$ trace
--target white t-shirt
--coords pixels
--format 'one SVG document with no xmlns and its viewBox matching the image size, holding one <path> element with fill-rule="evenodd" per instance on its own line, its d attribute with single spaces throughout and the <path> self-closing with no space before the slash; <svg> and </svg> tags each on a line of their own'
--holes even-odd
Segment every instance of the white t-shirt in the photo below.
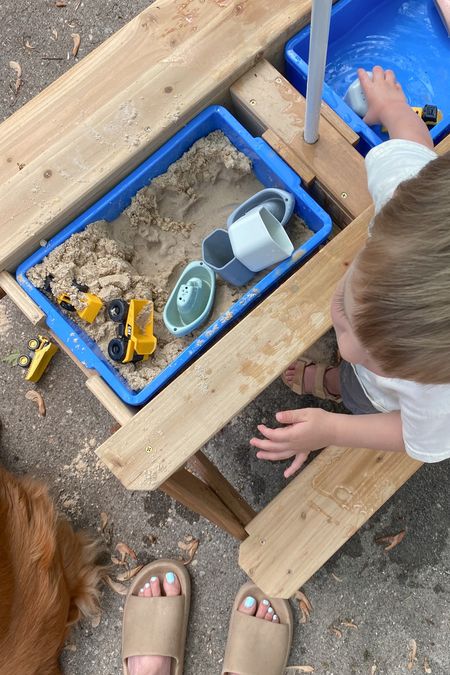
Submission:
<svg viewBox="0 0 450 675">
<path fill-rule="evenodd" d="M 400 411 L 403 430 L 403 437 L 407 453 L 415 459 L 425 462 L 437 462 L 450 457 L 450 384 L 434 385 L 425 385 L 406 380 L 382 377 L 377 375 L 360 365 L 353 365 L 354 371 L 366 394 L 376 409 L 382 412 Z M 418 143 L 394 138 L 370 150 L 366 157 L 366 167 L 368 178 L 368 187 L 373 199 L 376 213 L 390 199 L 397 186 L 403 181 L 415 175 L 430 161 L 437 157 L 435 152 Z"/>
</svg>

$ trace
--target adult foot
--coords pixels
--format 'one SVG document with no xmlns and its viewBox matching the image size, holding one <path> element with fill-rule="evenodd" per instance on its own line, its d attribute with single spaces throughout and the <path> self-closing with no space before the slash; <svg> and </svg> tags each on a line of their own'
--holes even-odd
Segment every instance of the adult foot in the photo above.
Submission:
<svg viewBox="0 0 450 675">
<path fill-rule="evenodd" d="M 133 656 L 128 658 L 127 663 L 130 675 L 170 675 L 171 669 L 171 658 L 166 656 Z M 176 596 L 181 594 L 181 588 L 179 580 L 176 574 L 172 572 L 167 572 L 163 580 L 162 589 L 160 579 L 156 576 L 150 578 L 138 592 L 138 597 L 142 598 L 142 602 L 151 602 L 151 597 L 170 596 Z"/>
<path fill-rule="evenodd" d="M 324 380 L 325 389 L 334 396 L 340 396 L 341 392 L 339 369 L 338 367 L 331 367 L 325 371 Z M 312 394 L 315 388 L 316 364 L 310 364 L 305 367 L 303 379 L 304 394 Z M 296 361 L 288 367 L 284 373 L 284 379 L 287 385 L 291 387 L 294 382 L 296 371 Z"/>
<path fill-rule="evenodd" d="M 258 619 L 268 621 L 275 623 L 280 623 L 279 617 L 275 614 L 274 610 L 271 606 L 269 600 L 265 599 L 258 603 L 252 596 L 247 596 L 237 610 L 248 615 L 254 616 L 256 621 Z M 238 675 L 235 673 L 231 673 L 228 675 Z"/>
</svg>

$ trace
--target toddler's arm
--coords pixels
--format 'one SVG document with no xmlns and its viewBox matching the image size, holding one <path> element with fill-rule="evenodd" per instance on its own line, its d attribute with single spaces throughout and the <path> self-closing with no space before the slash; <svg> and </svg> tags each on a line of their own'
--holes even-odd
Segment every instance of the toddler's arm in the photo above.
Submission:
<svg viewBox="0 0 450 675">
<path fill-rule="evenodd" d="M 401 87 L 396 81 L 395 76 L 392 70 L 384 70 L 379 66 L 374 66 L 372 81 L 364 69 L 358 69 L 358 74 L 368 105 L 368 111 L 363 120 L 368 124 L 382 124 L 388 129 L 389 137 L 399 139 L 414 141 L 433 149 L 433 142 L 427 127 L 423 121 L 412 109 L 407 102 Z"/>
<path fill-rule="evenodd" d="M 286 478 L 294 474 L 302 465 L 310 452 L 331 445 L 354 448 L 369 448 L 375 450 L 405 452 L 400 412 L 359 415 L 347 415 L 327 412 L 321 409 L 306 408 L 297 410 L 279 412 L 276 416 L 278 422 L 286 426 L 280 428 L 272 429 L 264 425 L 259 425 L 258 430 L 265 438 L 252 438 L 250 443 L 259 449 L 257 458 L 273 461 L 284 460 L 293 457 L 293 462 L 284 473 Z"/>
</svg>

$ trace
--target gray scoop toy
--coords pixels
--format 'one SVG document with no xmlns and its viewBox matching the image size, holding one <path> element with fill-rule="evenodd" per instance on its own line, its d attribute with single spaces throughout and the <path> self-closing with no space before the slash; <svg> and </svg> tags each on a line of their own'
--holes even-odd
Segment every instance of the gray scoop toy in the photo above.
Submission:
<svg viewBox="0 0 450 675">
<path fill-rule="evenodd" d="M 292 194 L 284 190 L 276 188 L 266 188 L 255 194 L 235 209 L 230 215 L 227 220 L 228 227 L 237 220 L 243 216 L 264 206 L 281 224 L 284 228 L 292 216 L 295 204 L 295 199 Z"/>
</svg>

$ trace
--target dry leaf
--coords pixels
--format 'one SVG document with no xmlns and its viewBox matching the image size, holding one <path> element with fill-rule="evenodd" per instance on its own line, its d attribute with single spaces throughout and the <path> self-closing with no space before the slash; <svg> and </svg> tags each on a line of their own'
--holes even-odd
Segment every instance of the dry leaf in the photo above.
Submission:
<svg viewBox="0 0 450 675">
<path fill-rule="evenodd" d="M 122 425 L 117 422 L 111 426 L 109 433 L 109 435 L 113 435 L 115 433 L 120 429 Z"/>
<path fill-rule="evenodd" d="M 111 556 L 111 560 L 114 565 L 126 566 L 128 564 L 123 560 L 121 560 L 114 556 Z"/>
<path fill-rule="evenodd" d="M 136 561 L 137 559 L 136 553 L 126 544 L 121 542 L 116 545 L 115 550 L 119 552 L 121 556 L 121 561 L 124 562 L 127 555 L 131 558 Z"/>
<path fill-rule="evenodd" d="M 342 621 L 340 625 L 350 628 L 354 629 L 358 629 L 358 625 L 350 621 Z"/>
<path fill-rule="evenodd" d="M 429 675 L 430 674 L 432 673 L 431 666 L 430 668 L 429 662 L 427 657 L 424 658 L 423 668 L 425 673 Z"/>
<path fill-rule="evenodd" d="M 52 36 L 54 36 L 50 38 L 54 40 L 55 41 L 57 41 L 58 37 L 58 33 L 56 29 L 52 29 Z"/>
<path fill-rule="evenodd" d="M 113 580 L 112 578 L 107 575 L 106 574 L 105 579 L 106 583 L 109 585 L 112 590 L 121 595 L 127 595 L 128 591 L 128 589 L 123 584 Z"/>
<path fill-rule="evenodd" d="M 38 391 L 34 390 L 30 390 L 26 392 L 25 397 L 29 400 L 36 402 L 38 406 L 38 411 L 40 416 L 46 416 L 46 409 L 45 402 L 42 395 Z"/>
<path fill-rule="evenodd" d="M 384 551 L 388 551 L 393 549 L 395 547 L 402 541 L 406 534 L 406 530 L 404 530 L 395 535 L 390 535 L 376 538 L 374 542 L 381 545 L 388 544 L 384 549 Z"/>
<path fill-rule="evenodd" d="M 18 62 L 14 61 L 10 61 L 9 64 L 10 68 L 14 70 L 16 74 L 16 80 L 14 86 L 14 92 L 17 97 L 17 95 L 19 90 L 22 84 L 22 80 L 21 78 L 22 74 L 22 70 L 21 66 Z"/>
<path fill-rule="evenodd" d="M 75 33 L 70 35 L 71 36 L 73 40 L 73 44 L 72 55 L 74 58 L 77 56 L 81 41 L 81 38 L 79 34 Z"/>
<path fill-rule="evenodd" d="M 408 644 L 409 649 L 408 660 L 407 668 L 411 671 L 414 667 L 417 660 L 416 656 L 417 652 L 417 644 L 415 640 L 411 639 Z"/>
<path fill-rule="evenodd" d="M 377 670 L 377 665 L 374 663 L 371 668 L 371 675 L 375 675 Z"/>
<path fill-rule="evenodd" d="M 303 592 L 299 590 L 294 594 L 294 598 L 298 601 L 299 610 L 301 613 L 301 617 L 299 621 L 302 625 L 308 622 L 309 617 L 312 610 L 312 606 L 308 598 Z"/>
<path fill-rule="evenodd" d="M 94 616 L 91 620 L 91 624 L 92 628 L 95 628 L 99 626 L 101 619 L 101 613 L 99 613 L 95 615 Z"/>
<path fill-rule="evenodd" d="M 109 517 L 107 513 L 103 512 L 101 512 L 100 517 L 101 526 L 101 530 L 103 533 L 108 523 Z"/>
<path fill-rule="evenodd" d="M 24 44 L 24 45 L 26 48 L 31 50 L 35 48 L 35 47 L 30 44 L 32 43 L 30 43 L 28 38 L 27 38 Z"/>
<path fill-rule="evenodd" d="M 127 581 L 134 577 L 143 567 L 143 565 L 139 565 L 122 573 L 118 575 L 117 576 L 117 580 L 120 581 Z"/>
<path fill-rule="evenodd" d="M 332 572 L 331 574 L 332 576 L 337 582 L 342 583 L 342 579 L 337 576 L 337 575 Z"/>
<path fill-rule="evenodd" d="M 62 0 L 56 0 L 55 5 L 56 7 L 61 8 L 66 7 L 67 5 L 67 3 Z"/>
<path fill-rule="evenodd" d="M 185 551 L 188 557 L 187 559 L 183 558 L 180 558 L 184 565 L 187 565 L 191 563 L 195 555 L 199 545 L 199 540 L 194 538 L 190 534 L 184 537 L 185 542 L 178 542 L 178 546 L 181 550 Z"/>
<path fill-rule="evenodd" d="M 299 673 L 311 673 L 315 672 L 315 671 L 314 667 L 307 665 L 292 665 L 294 666 L 290 666 L 286 667 L 285 671 L 285 675 L 288 674 L 296 675 Z"/>
<path fill-rule="evenodd" d="M 341 638 L 342 638 L 342 631 L 341 631 L 337 628 L 335 626 L 331 626 L 330 629 L 330 631 L 334 633 L 336 637 Z"/>
</svg>

